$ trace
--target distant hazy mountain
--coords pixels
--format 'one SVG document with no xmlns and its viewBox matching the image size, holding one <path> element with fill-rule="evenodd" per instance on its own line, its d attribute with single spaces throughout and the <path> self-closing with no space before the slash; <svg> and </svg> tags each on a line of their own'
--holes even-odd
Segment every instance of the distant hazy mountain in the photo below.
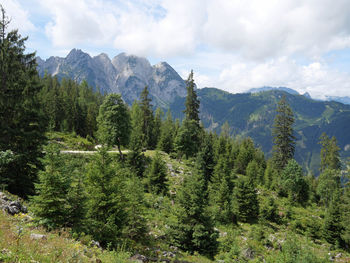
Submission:
<svg viewBox="0 0 350 263">
<path fill-rule="evenodd" d="M 73 49 L 65 58 L 57 57 L 51 57 L 45 61 L 37 57 L 38 69 L 39 73 L 42 77 L 46 71 L 49 75 L 56 75 L 60 79 L 64 77 L 70 78 L 80 82 L 85 79 L 88 83 L 94 87 L 99 87 L 101 91 L 109 93 L 113 92 L 122 94 L 123 99 L 130 104 L 136 99 L 138 99 L 141 92 L 147 84 L 154 104 L 165 107 L 177 97 L 182 97 L 186 96 L 186 86 L 185 82 L 173 68 L 165 62 L 152 66 L 147 59 L 122 53 L 110 60 L 106 54 L 101 54 L 92 58 L 89 54 L 77 49 Z"/>
<path fill-rule="evenodd" d="M 248 90 L 247 93 L 255 93 L 267 91 L 274 90 L 284 91 L 291 94 L 295 95 L 299 95 L 300 94 L 296 91 L 292 89 L 285 87 L 275 87 L 265 86 L 263 87 L 257 88 L 253 88 Z"/>
<path fill-rule="evenodd" d="M 253 94 L 251 93 L 233 94 L 214 88 L 204 88 L 197 91 L 198 97 L 200 101 L 200 118 L 206 128 L 220 133 L 221 126 L 227 121 L 231 127 L 232 135 L 242 137 L 250 136 L 254 141 L 267 154 L 271 153 L 272 145 L 272 139 L 271 130 L 276 112 L 276 104 L 284 94 L 294 113 L 296 121 L 294 126 L 297 142 L 295 156 L 298 162 L 302 164 L 305 169 L 311 171 L 315 174 L 318 174 L 319 164 L 320 146 L 318 143 L 320 135 L 325 132 L 330 136 L 335 136 L 341 149 L 341 154 L 343 158 L 350 156 L 350 113 L 350 106 L 335 102 L 321 101 L 313 100 L 302 95 L 296 95 L 276 89 Z M 171 104 L 171 109 L 175 117 L 181 117 L 184 106 L 184 98 L 179 98 Z"/>
<path fill-rule="evenodd" d="M 333 96 L 326 96 L 326 100 L 329 101 L 334 101 L 339 102 L 345 104 L 350 104 L 350 97 L 346 96 L 345 97 Z"/>
</svg>

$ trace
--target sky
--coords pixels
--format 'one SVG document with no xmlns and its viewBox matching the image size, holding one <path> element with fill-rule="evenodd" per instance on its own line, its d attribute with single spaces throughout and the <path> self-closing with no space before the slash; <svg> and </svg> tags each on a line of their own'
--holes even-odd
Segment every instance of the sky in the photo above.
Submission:
<svg viewBox="0 0 350 263">
<path fill-rule="evenodd" d="M 308 92 L 312 97 L 321 99 L 327 96 L 350 96 L 350 2 L 346 0 L 118 0 L 0 0 L 11 20 L 10 29 L 18 29 L 21 35 L 30 37 L 26 43 L 27 51 L 36 51 L 37 55 L 44 59 L 53 56 L 65 57 L 71 49 L 77 48 L 94 56 L 104 52 L 111 58 L 122 52 L 148 58 L 153 65 L 163 60 L 168 62 L 184 79 L 193 68 L 194 78 L 198 87 L 216 87 L 233 93 L 242 92 L 262 86 L 288 87 L 296 90 L 301 94 Z"/>
</svg>

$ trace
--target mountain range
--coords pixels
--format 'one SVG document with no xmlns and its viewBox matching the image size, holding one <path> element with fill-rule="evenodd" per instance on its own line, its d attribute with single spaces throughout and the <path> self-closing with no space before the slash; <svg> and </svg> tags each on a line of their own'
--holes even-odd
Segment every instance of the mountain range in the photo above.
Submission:
<svg viewBox="0 0 350 263">
<path fill-rule="evenodd" d="M 200 118 L 205 128 L 220 133 L 221 126 L 227 121 L 231 128 L 231 134 L 239 138 L 250 136 L 267 155 L 271 155 L 272 143 L 271 129 L 276 112 L 276 104 L 281 97 L 285 95 L 295 115 L 295 123 L 294 127 L 296 139 L 296 148 L 295 157 L 298 162 L 302 164 L 305 170 L 318 175 L 320 147 L 318 143 L 320 135 L 325 132 L 330 136 L 335 136 L 341 149 L 341 155 L 344 160 L 350 155 L 350 106 L 338 102 L 313 100 L 309 94 L 300 95 L 297 91 L 284 87 L 265 87 L 252 89 L 245 93 L 233 94 L 214 88 L 205 88 L 196 90 L 200 101 Z M 107 93 L 120 93 L 125 101 L 129 104 L 138 99 L 141 92 L 147 84 L 154 106 L 159 106 L 165 110 L 170 109 L 174 117 L 182 119 L 186 92 L 186 83 L 173 68 L 166 61 L 152 66 L 147 59 L 122 53 L 110 60 L 105 53 L 94 57 L 74 48 L 66 58 L 54 57 L 44 60 L 37 58 L 39 75 L 43 76 L 46 72 L 59 78 L 67 77 L 79 82 L 85 79 L 91 85 Z M 328 97 L 327 100 L 340 100 L 346 103 L 346 98 L 340 97 Z"/>
<path fill-rule="evenodd" d="M 167 62 L 161 62 L 152 66 L 147 59 L 124 53 L 119 54 L 111 60 L 105 53 L 92 57 L 88 54 L 78 49 L 73 49 L 65 58 L 57 57 L 51 57 L 46 60 L 42 60 L 39 56 L 37 60 L 39 76 L 43 76 L 45 73 L 56 76 L 60 79 L 65 78 L 69 78 L 79 82 L 86 80 L 92 87 L 99 88 L 102 93 L 120 93 L 125 101 L 130 105 L 136 99 L 138 99 L 140 94 L 146 85 L 148 86 L 151 97 L 156 105 L 165 107 L 177 97 L 186 97 L 186 86 L 185 82 L 173 68 Z"/>
</svg>

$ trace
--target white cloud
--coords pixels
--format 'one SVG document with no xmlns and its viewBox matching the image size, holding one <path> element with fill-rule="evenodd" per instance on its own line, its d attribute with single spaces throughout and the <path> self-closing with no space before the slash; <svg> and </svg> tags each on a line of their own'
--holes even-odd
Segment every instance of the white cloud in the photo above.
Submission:
<svg viewBox="0 0 350 263">
<path fill-rule="evenodd" d="M 213 86 L 235 92 L 265 85 L 278 86 L 285 86 L 296 89 L 301 93 L 308 91 L 314 96 L 321 97 L 325 95 L 350 95 L 350 73 L 339 71 L 329 66 L 323 58 L 329 51 L 350 49 L 350 6 L 347 0 L 283 0 L 246 0 L 127 0 L 36 0 L 45 11 L 49 21 L 46 25 L 46 33 L 56 50 L 64 50 L 84 45 L 114 48 L 128 53 L 170 61 L 175 58 L 178 62 L 174 65 L 186 78 L 191 67 L 194 71 L 198 87 Z M 19 24 L 34 28 L 28 19 L 28 13 L 19 7 L 17 0 L 6 0 L 6 3 L 12 3 L 12 10 L 23 10 L 15 12 L 21 16 Z M 297 57 L 304 61 L 304 65 L 293 59 Z"/>
<path fill-rule="evenodd" d="M 295 89 L 301 94 L 308 92 L 315 98 L 323 99 L 325 95 L 342 96 L 350 96 L 350 74 L 341 72 L 331 68 L 325 63 L 321 61 L 311 63 L 307 65 L 298 65 L 296 62 L 285 57 L 277 58 L 264 63 L 250 63 L 238 62 L 233 64 L 228 68 L 223 70 L 217 79 L 208 81 L 209 86 L 213 82 L 217 83 L 217 87 L 234 93 L 239 92 L 243 92 L 253 87 L 270 86 L 283 86 Z M 204 81 L 201 87 L 208 86 Z"/>
<path fill-rule="evenodd" d="M 27 11 L 23 9 L 19 2 L 16 0 L 5 0 L 2 4 L 6 12 L 6 15 L 10 18 L 11 22 L 9 25 L 9 29 L 19 29 L 20 33 L 28 33 L 28 32 L 36 30 L 36 28 L 30 20 L 29 15 Z"/>
</svg>

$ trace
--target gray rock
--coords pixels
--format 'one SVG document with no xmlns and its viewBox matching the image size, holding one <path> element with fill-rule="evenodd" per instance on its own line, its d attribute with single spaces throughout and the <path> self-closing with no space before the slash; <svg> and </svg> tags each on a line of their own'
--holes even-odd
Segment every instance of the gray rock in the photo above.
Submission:
<svg viewBox="0 0 350 263">
<path fill-rule="evenodd" d="M 47 240 L 47 236 L 45 235 L 33 233 L 30 234 L 30 239 L 35 240 Z"/>
</svg>

